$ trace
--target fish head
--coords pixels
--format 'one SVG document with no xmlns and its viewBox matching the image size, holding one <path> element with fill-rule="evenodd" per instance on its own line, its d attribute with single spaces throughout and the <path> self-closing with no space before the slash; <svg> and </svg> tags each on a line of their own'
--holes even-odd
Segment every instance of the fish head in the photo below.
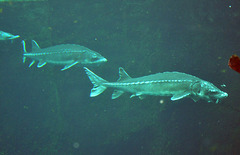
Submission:
<svg viewBox="0 0 240 155">
<path fill-rule="evenodd" d="M 220 100 L 224 98 L 228 97 L 228 95 L 227 93 L 222 91 L 215 86 L 211 83 L 206 81 L 197 81 L 199 82 L 195 82 L 192 86 L 192 92 L 194 96 L 194 98 L 206 100 L 206 101 L 211 102 L 219 103 Z"/>
<path fill-rule="evenodd" d="M 83 54 L 85 54 L 84 58 L 85 57 L 84 63 L 87 64 L 98 64 L 102 63 L 107 62 L 107 59 L 100 54 L 96 52 L 92 51 L 88 51 Z"/>
</svg>

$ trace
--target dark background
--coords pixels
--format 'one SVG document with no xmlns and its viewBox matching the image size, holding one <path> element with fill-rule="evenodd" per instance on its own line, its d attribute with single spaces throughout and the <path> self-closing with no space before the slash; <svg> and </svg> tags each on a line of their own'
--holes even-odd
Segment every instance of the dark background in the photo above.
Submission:
<svg viewBox="0 0 240 155">
<path fill-rule="evenodd" d="M 239 99 L 240 85 L 240 75 L 228 67 L 228 59 L 233 54 L 240 54 L 240 2 L 235 0 L 187 0 L 183 1 L 169 0 L 106 0 L 102 1 L 94 0 L 68 0 L 57 0 L 41 2 L 0 2 L 0 30 L 14 34 L 18 34 L 22 37 L 12 41 L 0 41 L 0 155 L 53 154 L 61 155 L 90 154 L 213 154 L 240 154 L 240 103 Z M 122 66 L 130 76 L 135 77 L 166 71 L 178 71 L 190 74 L 211 82 L 226 93 L 230 96 L 218 104 L 203 101 L 195 102 L 188 98 L 172 102 L 168 97 L 156 97 L 150 96 L 143 100 L 136 98 L 129 99 L 130 94 L 126 94 L 115 100 L 111 100 L 112 89 L 108 89 L 98 97 L 90 98 L 89 96 L 92 85 L 82 68 L 75 66 L 65 71 L 60 71 L 61 67 L 48 64 L 42 68 L 38 69 L 35 64 L 29 69 L 30 59 L 23 65 L 22 60 L 22 47 L 21 40 L 26 40 L 27 50 L 31 51 L 31 40 L 36 40 L 41 48 L 68 43 L 83 45 L 98 52 L 108 59 L 107 63 L 98 67 L 91 68 L 94 72 L 109 81 L 116 81 L 118 77 L 118 67 Z M 222 88 L 222 83 L 228 87 Z M 159 100 L 165 101 L 162 105 Z"/>
</svg>

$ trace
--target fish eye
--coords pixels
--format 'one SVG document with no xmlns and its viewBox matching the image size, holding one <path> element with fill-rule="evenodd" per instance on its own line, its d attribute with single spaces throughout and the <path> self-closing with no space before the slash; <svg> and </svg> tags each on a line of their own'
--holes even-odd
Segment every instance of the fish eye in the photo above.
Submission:
<svg viewBox="0 0 240 155">
<path fill-rule="evenodd" d="M 91 59 L 93 60 L 91 61 L 95 61 L 99 59 L 98 58 L 97 56 L 93 56 Z"/>
<path fill-rule="evenodd" d="M 91 58 L 97 58 L 97 55 L 95 54 L 91 56 L 93 57 Z"/>
</svg>

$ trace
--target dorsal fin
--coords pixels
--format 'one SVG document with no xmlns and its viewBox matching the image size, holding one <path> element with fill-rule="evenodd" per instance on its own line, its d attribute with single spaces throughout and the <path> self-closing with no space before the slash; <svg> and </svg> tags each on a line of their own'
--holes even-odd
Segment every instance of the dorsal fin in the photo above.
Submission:
<svg viewBox="0 0 240 155">
<path fill-rule="evenodd" d="M 121 66 L 119 69 L 119 79 L 116 81 L 122 81 L 123 80 L 130 79 L 131 78 Z"/>
<path fill-rule="evenodd" d="M 32 40 L 32 51 L 37 51 L 41 49 L 35 40 Z"/>
</svg>

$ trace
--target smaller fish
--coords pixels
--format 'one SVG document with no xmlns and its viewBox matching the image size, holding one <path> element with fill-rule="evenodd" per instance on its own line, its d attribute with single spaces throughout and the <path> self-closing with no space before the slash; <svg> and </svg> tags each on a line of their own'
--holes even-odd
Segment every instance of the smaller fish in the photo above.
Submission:
<svg viewBox="0 0 240 155">
<path fill-rule="evenodd" d="M 18 35 L 13 35 L 9 33 L 2 31 L 0 31 L 0 40 L 10 40 L 15 39 L 21 37 Z"/>
<path fill-rule="evenodd" d="M 27 57 L 33 59 L 29 66 L 30 67 L 37 61 L 39 61 L 37 67 L 40 68 L 49 63 L 57 65 L 65 65 L 63 66 L 65 67 L 60 70 L 63 71 L 75 65 L 80 64 L 85 66 L 90 65 L 96 65 L 107 61 L 108 60 L 98 53 L 87 48 L 86 47 L 74 44 L 63 44 L 49 47 L 41 49 L 37 43 L 36 41 L 32 40 L 32 52 L 30 53 L 29 54 L 26 50 L 25 44 L 25 40 L 22 41 L 23 47 L 23 52 L 24 50 L 23 57 L 23 62 L 24 64 Z"/>
<path fill-rule="evenodd" d="M 232 55 L 229 60 L 228 64 L 230 68 L 239 73 L 240 73 L 240 58 L 236 55 Z"/>
</svg>

